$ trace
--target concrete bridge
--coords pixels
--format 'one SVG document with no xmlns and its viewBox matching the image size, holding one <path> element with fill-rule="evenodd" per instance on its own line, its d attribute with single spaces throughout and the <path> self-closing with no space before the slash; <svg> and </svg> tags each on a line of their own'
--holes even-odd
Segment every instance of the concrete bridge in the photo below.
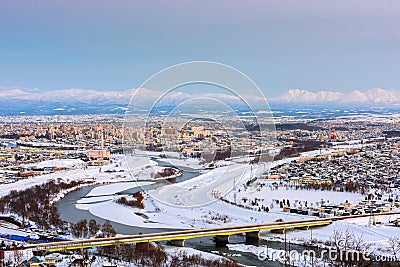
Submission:
<svg viewBox="0 0 400 267">
<path fill-rule="evenodd" d="M 184 246 L 185 240 L 206 237 L 215 237 L 216 245 L 221 246 L 228 244 L 231 235 L 245 234 L 246 238 L 246 242 L 258 242 L 261 232 L 266 231 L 284 231 L 288 229 L 306 229 L 313 227 L 326 226 L 333 222 L 329 219 L 316 219 L 312 220 L 300 220 L 284 222 L 276 222 L 261 224 L 257 224 L 241 226 L 232 226 L 215 228 L 188 230 L 169 232 L 123 236 L 104 238 L 89 239 L 70 241 L 57 242 L 42 244 L 34 244 L 24 245 L 21 249 L 33 249 L 33 251 L 42 252 L 49 252 L 87 248 L 118 245 L 123 244 L 136 244 L 160 241 L 168 241 L 175 246 Z"/>
</svg>

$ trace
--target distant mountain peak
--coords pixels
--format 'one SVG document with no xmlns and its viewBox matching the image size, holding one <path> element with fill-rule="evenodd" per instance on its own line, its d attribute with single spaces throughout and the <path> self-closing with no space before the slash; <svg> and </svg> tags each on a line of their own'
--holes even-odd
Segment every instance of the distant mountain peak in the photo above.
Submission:
<svg viewBox="0 0 400 267">
<path fill-rule="evenodd" d="M 337 92 L 331 91 L 326 91 L 312 92 L 307 90 L 301 89 L 294 89 L 290 90 L 286 93 L 281 96 L 277 97 L 271 99 L 271 102 L 277 103 L 281 103 L 312 104 L 320 104 L 329 103 L 348 104 L 352 103 L 363 104 L 393 104 L 400 103 L 400 92 L 392 90 L 387 90 L 380 88 L 374 88 L 363 92 L 359 90 L 354 90 L 348 93 Z"/>
</svg>

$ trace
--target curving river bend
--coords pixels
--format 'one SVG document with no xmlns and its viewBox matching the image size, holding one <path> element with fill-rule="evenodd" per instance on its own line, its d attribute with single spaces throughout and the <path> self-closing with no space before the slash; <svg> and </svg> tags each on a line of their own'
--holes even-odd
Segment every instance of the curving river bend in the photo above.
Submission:
<svg viewBox="0 0 400 267">
<path fill-rule="evenodd" d="M 262 262 L 253 254 L 246 252 L 238 252 L 224 248 L 217 248 L 212 238 L 208 237 L 209 238 L 203 238 L 193 239 L 185 241 L 185 246 L 191 247 L 206 252 L 216 252 L 219 254 L 245 265 L 256 266 L 283 266 L 283 264 L 276 262 L 266 261 Z M 90 213 L 89 211 L 76 208 L 77 201 L 78 201 L 85 197 L 92 189 L 102 185 L 95 185 L 93 186 L 88 186 L 69 193 L 55 205 L 59 210 L 62 220 L 73 223 L 75 223 L 82 219 L 95 219 L 98 223 L 103 224 L 106 220 Z M 180 230 L 180 229 L 145 228 L 126 225 L 113 221 L 112 224 L 118 233 L 122 234 L 131 235 L 142 233 L 147 233 L 162 232 Z M 143 186 L 139 188 L 135 182 L 131 182 L 133 187 L 117 194 L 132 194 L 141 190 L 150 190 L 165 185 L 165 182 L 161 181 L 151 185 Z M 183 170 L 182 176 L 177 178 L 176 177 L 176 182 L 181 182 L 195 177 L 201 174 L 199 171 L 187 170 Z M 278 249 L 284 249 L 284 244 L 277 242 L 269 242 L 264 240 L 260 240 L 260 245 L 265 245 L 271 248 Z M 231 243 L 244 243 L 244 237 L 238 236 L 231 236 Z M 291 245 L 293 250 L 294 249 L 301 251 L 305 248 L 301 246 Z M 168 163 L 152 159 L 158 162 L 159 166 L 170 166 Z"/>
</svg>

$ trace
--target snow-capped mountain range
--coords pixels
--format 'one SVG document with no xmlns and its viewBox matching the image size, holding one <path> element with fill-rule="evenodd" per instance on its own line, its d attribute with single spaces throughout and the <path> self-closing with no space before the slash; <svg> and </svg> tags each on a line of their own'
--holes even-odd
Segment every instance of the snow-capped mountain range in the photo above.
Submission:
<svg viewBox="0 0 400 267">
<path fill-rule="evenodd" d="M 151 105 L 158 102 L 158 106 L 175 106 L 185 101 L 198 98 L 214 99 L 234 107 L 239 107 L 245 103 L 236 96 L 218 92 L 213 93 L 207 92 L 198 92 L 192 93 L 176 91 L 171 92 L 158 101 L 161 92 L 157 92 L 147 89 L 132 89 L 121 91 L 108 91 L 77 89 L 65 89 L 61 90 L 45 91 L 37 89 L 26 89 L 14 88 L 12 89 L 0 89 L 0 115 L 9 114 L 30 113 L 28 114 L 45 113 L 48 111 L 62 111 L 68 113 L 98 113 L 123 112 L 126 108 L 132 96 L 135 95 L 135 102 L 139 103 L 138 108 Z M 375 88 L 363 92 L 358 90 L 347 93 L 330 91 L 325 91 L 313 92 L 301 89 L 293 89 L 280 96 L 266 99 L 273 107 L 286 107 L 304 105 L 309 105 L 323 107 L 335 105 L 336 106 L 359 107 L 393 107 L 400 108 L 400 90 L 387 90 L 379 88 Z M 252 108 L 261 109 L 265 109 L 265 100 L 259 96 L 254 96 L 246 95 L 242 97 L 249 103 Z"/>
<path fill-rule="evenodd" d="M 36 89 L 26 89 L 14 88 L 12 89 L 4 90 L 0 90 L 0 98 L 4 99 L 13 100 L 39 101 L 54 102 L 64 102 L 68 103 L 73 102 L 83 102 L 102 101 L 106 101 L 118 103 L 129 101 L 129 97 L 134 93 L 134 90 L 116 91 L 104 91 L 88 89 L 74 89 L 76 88 L 47 91 Z"/>
<path fill-rule="evenodd" d="M 328 103 L 349 104 L 378 104 L 391 105 L 400 103 L 400 90 L 386 90 L 379 88 L 375 88 L 364 92 L 357 90 L 347 93 L 328 91 L 311 92 L 306 90 L 299 89 L 289 90 L 288 92 L 281 96 L 270 99 L 271 102 L 284 103 L 292 103 L 317 104 L 319 103 L 324 104 Z"/>
<path fill-rule="evenodd" d="M 302 89 L 293 89 L 289 90 L 284 94 L 280 96 L 272 98 L 267 97 L 268 101 L 275 103 L 308 103 L 313 104 L 322 103 L 369 103 L 392 104 L 400 102 L 400 90 L 387 90 L 379 88 L 374 88 L 364 92 L 357 90 L 347 93 L 331 91 L 323 91 L 313 92 Z M 23 100 L 36 101 L 59 102 L 64 102 L 68 103 L 75 102 L 79 102 L 106 101 L 112 103 L 124 103 L 129 102 L 131 96 L 134 95 L 137 89 L 132 89 L 121 91 L 107 91 L 79 89 L 67 89 L 48 91 L 44 91 L 37 89 L 23 90 L 25 89 L 13 88 L 15 89 L 0 90 L 0 98 L 10 100 Z M 168 95 L 168 100 L 172 105 L 175 99 L 188 99 L 194 96 L 201 96 L 227 98 L 233 99 L 231 95 L 218 93 L 214 94 L 210 93 L 203 93 L 191 94 L 179 92 L 175 92 Z M 147 89 L 141 89 L 140 94 L 143 100 L 147 99 L 151 101 L 157 98 L 160 94 Z M 249 98 L 252 96 L 246 96 L 243 98 Z"/>
</svg>

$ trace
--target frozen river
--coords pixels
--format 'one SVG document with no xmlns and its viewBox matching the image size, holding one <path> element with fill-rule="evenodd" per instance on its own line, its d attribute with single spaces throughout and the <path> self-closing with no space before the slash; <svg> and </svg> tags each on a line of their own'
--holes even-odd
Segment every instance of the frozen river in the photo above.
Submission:
<svg viewBox="0 0 400 267">
<path fill-rule="evenodd" d="M 87 210 L 79 209 L 76 207 L 80 201 L 88 199 L 88 194 L 94 189 L 101 185 L 96 185 L 94 186 L 88 186 L 72 192 L 68 194 L 55 205 L 59 210 L 62 220 L 75 223 L 84 218 L 88 220 L 95 219 L 98 223 L 103 224 L 106 220 L 94 215 Z M 198 238 L 200 239 L 187 240 L 184 245 L 203 251 L 216 253 L 225 256 L 245 265 L 260 266 L 282 266 L 281 264 L 274 262 L 262 262 L 258 260 L 256 256 L 250 253 L 233 251 L 228 248 L 216 248 L 214 241 L 210 238 Z M 138 227 L 124 224 L 112 221 L 112 224 L 118 233 L 122 234 L 131 235 L 142 233 L 149 233 L 182 230 L 180 229 L 152 228 Z M 159 188 L 169 183 L 162 181 L 158 181 L 155 183 L 138 187 L 136 182 L 132 182 L 132 187 L 115 194 L 132 194 L 138 191 Z M 192 170 L 183 170 L 182 176 L 177 178 L 176 182 L 181 182 L 198 176 L 201 172 Z M 260 245 L 267 245 L 270 247 L 278 249 L 282 248 L 283 244 L 276 242 L 268 242 L 260 239 Z M 244 237 L 236 236 L 232 238 L 233 243 L 244 243 Z M 167 166 L 169 164 L 158 160 L 159 166 Z M 128 188 L 126 181 L 124 186 Z"/>
</svg>

